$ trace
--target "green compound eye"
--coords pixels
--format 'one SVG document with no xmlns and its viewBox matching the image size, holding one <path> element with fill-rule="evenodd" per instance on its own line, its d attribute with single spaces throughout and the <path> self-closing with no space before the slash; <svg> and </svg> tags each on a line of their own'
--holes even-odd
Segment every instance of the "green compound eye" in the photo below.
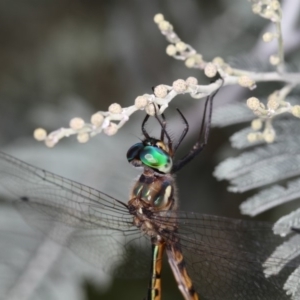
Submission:
<svg viewBox="0 0 300 300">
<path fill-rule="evenodd" d="M 171 171 L 172 165 L 172 160 L 170 156 L 165 152 L 161 149 L 153 146 L 146 146 L 140 153 L 140 159 L 143 163 L 144 164 L 163 173 L 167 173 Z"/>
</svg>

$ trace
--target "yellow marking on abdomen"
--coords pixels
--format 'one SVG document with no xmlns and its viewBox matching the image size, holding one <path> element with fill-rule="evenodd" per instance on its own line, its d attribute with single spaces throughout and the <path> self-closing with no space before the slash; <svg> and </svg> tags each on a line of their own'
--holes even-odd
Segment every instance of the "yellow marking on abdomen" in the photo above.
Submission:
<svg viewBox="0 0 300 300">
<path fill-rule="evenodd" d="M 151 269 L 152 271 L 150 285 L 149 287 L 151 300 L 161 300 L 161 277 L 162 265 L 163 253 L 165 248 L 165 244 L 163 243 L 159 243 L 161 244 L 155 245 L 153 246 L 153 250 L 152 265 Z"/>
<path fill-rule="evenodd" d="M 192 281 L 187 272 L 185 265 L 184 259 L 180 249 L 176 249 L 175 250 L 173 246 L 168 246 L 167 248 L 167 252 L 169 260 L 169 263 L 173 272 L 176 282 L 177 280 L 179 290 L 180 290 L 185 300 L 199 300 L 199 298 L 193 286 L 193 285 Z"/>
</svg>

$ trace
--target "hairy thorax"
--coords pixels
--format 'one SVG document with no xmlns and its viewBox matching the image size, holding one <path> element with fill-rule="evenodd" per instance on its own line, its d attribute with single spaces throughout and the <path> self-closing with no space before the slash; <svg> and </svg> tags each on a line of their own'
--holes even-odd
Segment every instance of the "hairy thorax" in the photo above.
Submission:
<svg viewBox="0 0 300 300">
<path fill-rule="evenodd" d="M 134 216 L 133 221 L 134 225 L 141 229 L 143 232 L 151 237 L 155 237 L 160 240 L 160 231 L 168 229 L 174 229 L 175 224 L 161 221 L 164 217 L 168 217 L 173 220 L 175 214 L 171 214 L 177 210 L 176 191 L 174 179 L 171 175 L 162 175 L 152 171 L 153 170 L 145 170 L 133 187 L 130 197 L 130 201 L 128 202 L 129 212 Z"/>
</svg>

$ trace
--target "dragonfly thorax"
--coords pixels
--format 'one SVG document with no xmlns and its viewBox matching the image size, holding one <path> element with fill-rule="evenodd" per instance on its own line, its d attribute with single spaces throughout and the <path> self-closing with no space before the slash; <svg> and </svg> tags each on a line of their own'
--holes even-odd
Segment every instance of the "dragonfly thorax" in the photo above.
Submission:
<svg viewBox="0 0 300 300">
<path fill-rule="evenodd" d="M 155 219 L 153 222 L 153 215 L 161 215 L 165 212 L 168 213 L 177 209 L 177 204 L 175 194 L 175 185 L 174 178 L 169 174 L 163 175 L 158 175 L 152 170 L 145 170 L 133 187 L 128 205 L 129 211 L 134 217 L 134 224 L 149 235 L 153 236 L 159 232 L 155 225 Z"/>
</svg>

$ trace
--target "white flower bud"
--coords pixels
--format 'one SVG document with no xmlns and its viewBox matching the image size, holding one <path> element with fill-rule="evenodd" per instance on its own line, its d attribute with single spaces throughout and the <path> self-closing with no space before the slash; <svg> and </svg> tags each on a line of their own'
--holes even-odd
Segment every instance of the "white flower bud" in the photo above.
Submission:
<svg viewBox="0 0 300 300">
<path fill-rule="evenodd" d="M 177 51 L 182 52 L 186 50 L 187 46 L 184 42 L 180 41 L 181 42 L 177 42 L 175 46 L 177 50 Z"/>
<path fill-rule="evenodd" d="M 49 148 L 53 148 L 55 146 L 56 142 L 52 139 L 47 139 L 46 137 L 45 141 L 45 145 Z"/>
<path fill-rule="evenodd" d="M 272 0 L 270 4 L 271 9 L 276 10 L 280 9 L 280 2 L 276 0 Z"/>
<path fill-rule="evenodd" d="M 276 15 L 273 9 L 269 8 L 270 9 L 266 9 L 263 14 L 264 17 L 268 19 L 271 19 L 276 16 Z"/>
<path fill-rule="evenodd" d="M 91 123 L 96 126 L 99 127 L 102 125 L 104 118 L 102 114 L 100 113 L 96 113 L 92 115 L 91 118 Z"/>
<path fill-rule="evenodd" d="M 251 143 L 258 141 L 262 139 L 262 133 L 260 132 L 252 132 L 247 135 L 247 140 Z"/>
<path fill-rule="evenodd" d="M 257 3 L 252 5 L 252 9 L 253 13 L 258 14 L 260 13 L 262 8 L 260 3 Z"/>
<path fill-rule="evenodd" d="M 224 62 L 223 58 L 219 57 L 215 57 L 212 61 L 213 63 L 220 66 L 224 64 Z"/>
<path fill-rule="evenodd" d="M 174 81 L 172 85 L 175 92 L 176 91 L 177 93 L 181 93 L 185 91 L 186 91 L 187 87 L 186 82 L 184 80 L 180 79 L 179 79 L 175 81 Z"/>
<path fill-rule="evenodd" d="M 146 107 L 148 103 L 148 99 L 144 96 L 138 96 L 135 100 L 135 107 L 138 109 L 142 109 Z"/>
<path fill-rule="evenodd" d="M 77 139 L 79 143 L 86 143 L 89 139 L 89 134 L 84 132 L 83 133 L 79 133 L 77 136 Z"/>
<path fill-rule="evenodd" d="M 109 112 L 113 114 L 120 114 L 122 112 L 122 108 L 118 103 L 114 103 L 110 105 L 108 109 Z"/>
<path fill-rule="evenodd" d="M 106 135 L 111 136 L 117 133 L 118 129 L 117 124 L 116 124 L 112 122 L 105 128 L 103 129 L 105 130 L 103 130 Z"/>
<path fill-rule="evenodd" d="M 167 55 L 172 56 L 174 56 L 175 55 L 177 51 L 175 46 L 172 44 L 171 44 L 167 46 L 166 51 Z"/>
<path fill-rule="evenodd" d="M 233 74 L 233 70 L 229 64 L 225 64 L 225 62 L 223 66 L 222 64 L 222 68 L 224 72 L 230 75 Z"/>
<path fill-rule="evenodd" d="M 190 57 L 186 59 L 185 62 L 186 67 L 190 68 L 194 67 L 194 66 L 196 62 L 194 57 Z"/>
<path fill-rule="evenodd" d="M 262 123 L 261 119 L 254 119 L 251 123 L 251 125 L 252 129 L 256 131 L 261 129 L 262 127 Z"/>
<path fill-rule="evenodd" d="M 164 18 L 163 14 L 159 13 L 155 15 L 154 18 L 154 22 L 158 24 L 164 20 Z"/>
<path fill-rule="evenodd" d="M 276 110 L 279 106 L 280 105 L 278 101 L 277 92 L 276 90 L 275 92 L 269 95 L 267 105 L 269 109 Z"/>
<path fill-rule="evenodd" d="M 83 119 L 79 118 L 74 118 L 72 119 L 71 119 L 69 124 L 70 128 L 75 129 L 73 130 L 78 130 L 82 128 L 83 128 L 83 127 L 85 123 Z"/>
<path fill-rule="evenodd" d="M 204 72 L 207 77 L 211 78 L 215 76 L 217 74 L 217 70 L 216 66 L 212 63 L 207 63 L 207 65 L 205 67 Z"/>
<path fill-rule="evenodd" d="M 255 88 L 255 81 L 252 80 L 249 76 L 243 75 L 238 78 L 238 84 L 243 87 L 247 87 L 251 89 L 253 89 L 254 86 Z"/>
<path fill-rule="evenodd" d="M 197 85 L 198 84 L 198 80 L 194 77 L 188 77 L 186 80 L 186 84 L 189 85 Z"/>
<path fill-rule="evenodd" d="M 274 36 L 271 32 L 267 32 L 263 34 L 262 38 L 264 42 L 269 42 L 273 40 Z"/>
<path fill-rule="evenodd" d="M 269 59 L 270 63 L 273 65 L 278 65 L 280 62 L 280 58 L 276 55 L 271 55 Z"/>
<path fill-rule="evenodd" d="M 160 30 L 162 31 L 166 31 L 172 28 L 171 24 L 167 21 L 164 20 L 164 21 L 159 22 L 158 25 Z"/>
<path fill-rule="evenodd" d="M 196 62 L 196 63 L 200 63 L 203 62 L 203 58 L 201 54 L 196 54 L 193 56 Z"/>
<path fill-rule="evenodd" d="M 154 95 L 159 98 L 165 98 L 167 96 L 168 92 L 168 90 L 166 86 L 164 85 L 159 85 L 155 87 L 154 90 Z"/>
<path fill-rule="evenodd" d="M 247 106 L 252 110 L 257 110 L 260 106 L 260 102 L 258 98 L 255 97 L 251 97 L 247 99 Z"/>
<path fill-rule="evenodd" d="M 263 137 L 266 142 L 269 143 L 273 143 L 275 139 L 276 135 L 274 130 L 272 129 L 265 129 L 263 133 Z"/>
<path fill-rule="evenodd" d="M 151 103 L 146 106 L 145 110 L 148 115 L 153 116 L 157 113 L 158 109 L 157 105 L 155 103 Z"/>
<path fill-rule="evenodd" d="M 34 134 L 33 134 L 35 139 L 38 141 L 42 141 L 46 139 L 47 135 L 47 133 L 45 129 L 41 128 L 38 128 L 34 130 Z"/>
</svg>

